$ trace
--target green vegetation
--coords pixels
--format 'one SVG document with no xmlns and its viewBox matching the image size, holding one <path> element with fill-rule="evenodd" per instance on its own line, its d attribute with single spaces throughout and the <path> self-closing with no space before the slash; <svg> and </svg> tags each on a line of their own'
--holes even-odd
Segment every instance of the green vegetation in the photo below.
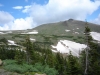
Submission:
<svg viewBox="0 0 100 75">
<path fill-rule="evenodd" d="M 64 21 L 66 22 L 59 22 L 58 24 L 52 23 L 54 24 L 50 26 L 49 29 L 46 28 L 50 25 L 45 25 L 45 28 L 43 25 L 33 29 L 39 30 L 40 33 L 36 35 L 27 35 L 16 33 L 10 34 L 10 36 L 7 35 L 9 34 L 3 34 L 4 36 L 2 37 L 1 35 L 0 39 L 1 38 L 0 42 L 2 42 L 0 45 L 0 59 L 4 60 L 3 61 L 3 65 L 2 68 L 3 68 L 8 71 L 12 72 L 16 72 L 20 74 L 29 75 L 35 75 L 33 74 L 38 73 L 42 74 L 44 73 L 48 75 L 85 75 L 83 74 L 92 75 L 99 75 L 100 73 L 100 47 L 96 41 L 94 41 L 90 35 L 90 34 L 87 36 L 86 37 L 84 36 L 82 31 L 83 31 L 84 28 L 83 28 L 77 24 L 77 21 L 75 21 L 72 23 L 68 22 Z M 76 57 L 71 54 L 71 52 L 65 56 L 62 55 L 64 54 L 58 53 L 53 53 L 50 49 L 50 45 L 53 44 L 54 44 L 59 40 L 63 38 L 64 40 L 65 38 L 69 40 L 73 40 L 77 42 L 83 43 L 85 39 L 85 38 L 89 38 L 85 42 L 89 44 L 87 45 L 89 49 L 86 48 L 86 49 L 81 52 L 79 57 Z M 9 45 L 6 43 L 8 43 L 7 39 L 12 39 L 17 42 L 17 43 L 22 46 Z M 78 31 L 82 34 L 73 34 L 73 28 L 77 28 L 78 26 L 81 30 L 75 30 Z M 33 37 L 39 39 L 39 40 L 34 42 L 30 41 L 30 37 L 31 39 Z M 86 27 L 85 30 L 85 34 L 89 33 L 90 32 L 90 31 L 89 27 Z M 66 30 L 68 28 L 72 31 L 68 32 L 65 32 L 65 28 Z M 88 56 L 87 58 L 87 53 L 84 53 L 88 51 Z M 10 38 L 4 38 L 5 36 Z M 74 23 L 77 25 L 73 26 Z M 88 58 L 88 62 L 85 61 L 87 61 L 86 59 Z M 92 24 L 91 27 L 94 27 Z M 85 69 L 85 73 L 84 71 Z M 95 31 L 95 28 L 94 29 Z M 47 30 L 49 31 L 46 31 Z"/>
<path fill-rule="evenodd" d="M 90 32 L 91 31 L 89 27 L 87 25 L 85 28 L 86 42 L 87 46 L 88 46 L 85 50 L 86 53 L 84 58 L 84 56 L 84 51 L 82 56 L 83 58 L 84 59 L 86 59 L 82 62 L 82 66 L 83 65 L 85 70 L 84 74 L 87 75 L 99 75 L 100 73 L 100 45 L 94 41 L 90 35 L 89 31 Z M 85 62 L 84 63 L 84 61 L 85 61 Z"/>
<path fill-rule="evenodd" d="M 58 42 L 54 40 L 54 38 L 58 40 L 64 40 L 62 39 L 68 40 L 75 41 L 75 42 L 84 43 L 83 41 L 85 41 L 84 38 L 84 34 L 83 34 L 85 27 L 85 22 L 75 20 L 71 21 L 69 20 L 67 21 L 63 21 L 56 23 L 44 24 L 32 29 L 24 30 L 17 31 L 16 29 L 16 31 L 12 31 L 12 33 L 2 34 L 0 34 L 1 35 L 0 38 L 1 39 L 5 37 L 7 39 L 15 41 L 17 43 L 21 42 L 21 40 L 24 40 L 26 35 L 27 34 L 20 34 L 26 32 L 26 33 L 29 32 L 33 32 L 31 31 L 36 30 L 40 33 L 36 34 L 30 34 L 30 38 L 36 39 L 36 40 L 44 42 L 42 41 L 44 41 L 44 37 L 42 36 L 50 37 L 51 41 L 55 44 Z M 89 24 L 89 28 L 91 28 L 91 31 L 98 32 L 100 32 L 100 25 L 94 25 L 96 24 L 87 23 Z M 77 41 L 78 40 L 73 40 L 73 38 L 80 39 L 82 40 Z M 71 30 L 68 32 L 64 31 L 66 30 Z M 8 31 L 0 31 L 5 33 Z M 77 32 L 80 34 L 75 34 L 75 32 Z M 55 34 L 57 37 L 54 37 Z M 80 29 L 77 29 L 78 28 Z"/>
<path fill-rule="evenodd" d="M 42 73 L 40 74 L 45 73 L 48 75 L 56 75 L 57 73 L 57 71 L 53 68 L 51 68 L 47 65 L 43 65 L 40 63 L 35 63 L 34 65 L 22 64 L 21 65 L 16 63 L 18 62 L 14 60 L 5 60 L 3 61 L 4 63 L 4 69 L 9 70 L 7 71 L 15 72 L 23 74 L 36 73 Z"/>
</svg>

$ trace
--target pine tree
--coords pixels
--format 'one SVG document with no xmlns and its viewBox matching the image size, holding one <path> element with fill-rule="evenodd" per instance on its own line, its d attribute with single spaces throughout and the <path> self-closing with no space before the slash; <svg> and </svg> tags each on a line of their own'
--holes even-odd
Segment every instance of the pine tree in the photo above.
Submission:
<svg viewBox="0 0 100 75">
<path fill-rule="evenodd" d="M 25 52 L 24 52 L 20 50 L 16 50 L 15 57 L 14 57 L 18 64 L 22 64 L 24 62 L 25 56 Z"/>
<path fill-rule="evenodd" d="M 67 57 L 67 74 L 65 75 L 82 75 L 81 65 L 80 64 L 77 59 L 78 59 L 78 58 L 72 55 L 71 52 L 70 53 Z"/>
<path fill-rule="evenodd" d="M 55 63 L 56 61 L 55 62 L 55 57 L 51 50 L 49 49 L 47 49 L 46 52 L 46 63 L 51 67 L 55 67 Z"/>
<path fill-rule="evenodd" d="M 35 53 L 34 55 L 33 45 L 31 41 L 30 40 L 29 36 L 27 36 L 25 44 L 26 50 L 27 63 L 29 64 L 33 61 L 35 61 L 32 59 L 35 59 Z"/>
<path fill-rule="evenodd" d="M 59 74 L 57 75 L 65 75 L 63 73 L 65 68 L 63 67 L 65 67 L 64 62 L 65 62 L 63 56 L 59 53 L 57 53 L 56 56 L 56 63 L 55 68 L 58 70 Z"/>
<path fill-rule="evenodd" d="M 85 75 L 87 74 L 88 75 L 99 75 L 100 73 L 100 56 L 99 52 L 100 52 L 98 43 L 95 42 L 90 35 L 90 31 L 91 31 L 89 27 L 87 25 L 85 28 L 86 42 L 87 46 L 86 51 L 86 62 Z"/>
</svg>

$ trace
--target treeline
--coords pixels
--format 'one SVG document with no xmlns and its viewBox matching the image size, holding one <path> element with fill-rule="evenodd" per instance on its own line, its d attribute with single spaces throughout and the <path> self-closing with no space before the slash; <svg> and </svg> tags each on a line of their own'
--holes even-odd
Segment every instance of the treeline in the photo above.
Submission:
<svg viewBox="0 0 100 75">
<path fill-rule="evenodd" d="M 62 55 L 64 54 L 57 53 L 53 53 L 50 49 L 50 43 L 52 42 L 45 40 L 47 41 L 41 42 L 43 43 L 39 42 L 32 42 L 31 43 L 30 38 L 28 35 L 24 43 L 22 44 L 25 48 L 25 50 L 21 50 L 20 48 L 17 48 L 13 46 L 14 47 L 10 47 L 6 45 L 2 46 L 0 46 L 0 59 L 4 60 L 7 59 L 12 59 L 16 60 L 18 64 L 22 64 L 25 63 L 33 65 L 36 63 L 41 63 L 43 65 L 49 65 L 50 68 L 53 68 L 57 70 L 59 72 L 55 75 L 99 75 L 100 73 L 100 48 L 99 44 L 94 41 L 93 40 L 89 33 L 90 31 L 90 30 L 87 25 L 87 27 L 85 29 L 85 34 L 89 34 L 87 35 L 86 36 L 86 43 L 88 47 L 84 50 L 81 52 L 79 57 L 73 56 L 71 53 L 65 56 Z"/>
</svg>

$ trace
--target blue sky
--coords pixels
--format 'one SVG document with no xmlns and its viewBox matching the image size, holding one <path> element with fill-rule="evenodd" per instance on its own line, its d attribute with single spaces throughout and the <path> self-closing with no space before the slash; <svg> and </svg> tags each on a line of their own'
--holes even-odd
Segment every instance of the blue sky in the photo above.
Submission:
<svg viewBox="0 0 100 75">
<path fill-rule="evenodd" d="M 39 25 L 46 23 L 56 22 L 66 20 L 70 18 L 76 19 L 79 20 L 85 21 L 86 18 L 88 22 L 92 22 L 95 23 L 100 24 L 100 0 L 0 0 L 0 30 L 13 30 L 33 28 Z"/>
<path fill-rule="evenodd" d="M 0 0 L 0 4 L 2 5 L 0 8 L 1 11 L 7 11 L 8 12 L 16 18 L 21 18 L 22 16 L 22 18 L 27 16 L 27 15 L 22 13 L 21 10 L 16 10 L 11 7 L 18 6 L 22 6 L 31 5 L 32 3 L 41 4 L 41 5 L 46 4 L 44 3 L 49 1 L 47 0 Z"/>
</svg>

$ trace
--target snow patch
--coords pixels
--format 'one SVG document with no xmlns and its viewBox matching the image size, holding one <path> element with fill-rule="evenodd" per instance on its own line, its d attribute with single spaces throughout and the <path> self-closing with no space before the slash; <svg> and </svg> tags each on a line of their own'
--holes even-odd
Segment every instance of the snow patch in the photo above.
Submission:
<svg viewBox="0 0 100 75">
<path fill-rule="evenodd" d="M 21 33 L 22 34 L 38 34 L 38 31 L 36 30 L 31 31 L 33 32 Z"/>
<path fill-rule="evenodd" d="M 78 27 L 77 29 L 79 29 Z"/>
<path fill-rule="evenodd" d="M 38 32 L 29 32 L 26 34 L 38 34 Z"/>
<path fill-rule="evenodd" d="M 56 48 L 58 52 L 62 53 L 66 53 L 69 54 L 70 52 L 71 51 L 74 56 L 79 56 L 79 52 L 86 48 L 86 45 L 84 44 L 82 44 L 74 42 L 67 40 L 60 40 L 57 45 L 58 46 L 53 46 L 52 44 L 52 48 Z"/>
<path fill-rule="evenodd" d="M 70 30 L 64 30 L 67 32 L 72 31 Z"/>
<path fill-rule="evenodd" d="M 16 44 L 15 43 L 15 42 L 11 40 L 8 40 L 9 44 L 7 45 L 18 45 Z"/>
<path fill-rule="evenodd" d="M 58 51 L 51 49 L 54 53 L 57 53 Z"/>
<path fill-rule="evenodd" d="M 100 33 L 94 32 L 90 32 L 90 34 L 94 40 L 100 41 Z"/>
<path fill-rule="evenodd" d="M 6 33 L 0 32 L 0 34 L 4 34 Z"/>
<path fill-rule="evenodd" d="M 75 32 L 75 34 L 79 34 L 79 32 Z"/>
<path fill-rule="evenodd" d="M 31 41 L 36 41 L 36 39 L 30 38 Z"/>
</svg>

